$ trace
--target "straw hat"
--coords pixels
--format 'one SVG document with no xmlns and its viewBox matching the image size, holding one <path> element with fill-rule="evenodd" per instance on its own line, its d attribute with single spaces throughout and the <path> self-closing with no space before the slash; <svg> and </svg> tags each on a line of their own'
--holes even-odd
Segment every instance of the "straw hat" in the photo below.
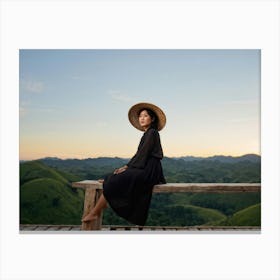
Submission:
<svg viewBox="0 0 280 280">
<path fill-rule="evenodd" d="M 129 109 L 128 116 L 129 120 L 132 125 L 139 130 L 144 131 L 144 130 L 139 123 L 138 114 L 140 110 L 145 108 L 150 109 L 157 115 L 158 119 L 158 131 L 162 130 L 166 123 L 166 117 L 164 113 L 160 108 L 153 104 L 149 103 L 139 103 L 134 105 Z"/>
</svg>

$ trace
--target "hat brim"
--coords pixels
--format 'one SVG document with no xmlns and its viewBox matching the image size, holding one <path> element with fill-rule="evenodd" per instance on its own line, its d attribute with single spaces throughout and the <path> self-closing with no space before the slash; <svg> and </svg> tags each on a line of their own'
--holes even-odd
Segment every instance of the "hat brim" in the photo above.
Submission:
<svg viewBox="0 0 280 280">
<path fill-rule="evenodd" d="M 139 122 L 138 114 L 140 110 L 145 108 L 150 109 L 157 115 L 158 119 L 158 131 L 162 130 L 164 127 L 166 123 L 166 117 L 163 111 L 157 106 L 153 104 L 149 103 L 139 103 L 134 105 L 129 109 L 128 116 L 130 122 L 135 128 L 139 130 L 144 131 L 144 130 L 143 126 L 142 128 Z"/>
</svg>

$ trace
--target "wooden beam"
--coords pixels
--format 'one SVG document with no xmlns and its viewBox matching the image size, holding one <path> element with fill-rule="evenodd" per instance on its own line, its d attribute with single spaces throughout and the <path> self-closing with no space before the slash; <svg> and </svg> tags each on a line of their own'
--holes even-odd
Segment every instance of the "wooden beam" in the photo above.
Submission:
<svg viewBox="0 0 280 280">
<path fill-rule="evenodd" d="M 168 184 L 155 185 L 153 191 L 154 192 L 156 193 L 161 192 L 201 192 L 208 193 L 213 192 L 217 193 L 223 192 L 221 193 L 228 192 L 259 192 L 260 190 L 261 184 L 257 183 L 166 183 Z"/>
<path fill-rule="evenodd" d="M 84 189 L 90 187 L 96 189 L 103 189 L 103 184 L 98 181 L 94 180 L 82 180 L 84 181 L 74 182 L 72 183 L 72 187 L 77 188 L 82 188 Z"/>
<path fill-rule="evenodd" d="M 168 183 L 166 184 L 160 184 L 154 186 L 153 192 L 157 193 L 162 192 L 207 192 L 205 193 L 214 192 L 260 192 L 261 188 L 261 183 Z M 94 180 L 83 180 L 85 181 L 76 182 L 72 183 L 72 187 L 80 188 L 87 189 L 85 188 L 102 189 L 103 184 L 98 181 Z"/>
</svg>

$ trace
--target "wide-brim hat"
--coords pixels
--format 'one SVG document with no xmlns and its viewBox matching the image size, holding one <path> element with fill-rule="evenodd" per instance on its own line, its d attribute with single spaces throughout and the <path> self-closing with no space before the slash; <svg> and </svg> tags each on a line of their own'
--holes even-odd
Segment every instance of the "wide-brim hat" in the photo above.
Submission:
<svg viewBox="0 0 280 280">
<path fill-rule="evenodd" d="M 153 104 L 149 103 L 143 103 L 145 102 L 141 103 L 138 103 L 134 105 L 129 109 L 128 116 L 130 122 L 133 126 L 139 130 L 144 131 L 139 122 L 139 118 L 138 117 L 139 111 L 145 108 L 148 109 L 152 110 L 157 116 L 158 120 L 158 131 L 162 130 L 166 123 L 166 117 L 163 111 L 157 106 Z"/>
</svg>

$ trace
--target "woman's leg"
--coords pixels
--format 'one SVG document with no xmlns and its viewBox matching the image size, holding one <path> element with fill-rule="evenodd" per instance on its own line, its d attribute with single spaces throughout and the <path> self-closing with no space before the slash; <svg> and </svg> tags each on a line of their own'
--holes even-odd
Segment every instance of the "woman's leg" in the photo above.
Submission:
<svg viewBox="0 0 280 280">
<path fill-rule="evenodd" d="M 97 202 L 97 203 L 94 208 L 90 211 L 90 213 L 85 216 L 82 220 L 84 222 L 90 221 L 96 219 L 100 216 L 103 209 L 107 207 L 108 207 L 107 202 L 103 194 L 104 193 L 102 193 Z"/>
</svg>

